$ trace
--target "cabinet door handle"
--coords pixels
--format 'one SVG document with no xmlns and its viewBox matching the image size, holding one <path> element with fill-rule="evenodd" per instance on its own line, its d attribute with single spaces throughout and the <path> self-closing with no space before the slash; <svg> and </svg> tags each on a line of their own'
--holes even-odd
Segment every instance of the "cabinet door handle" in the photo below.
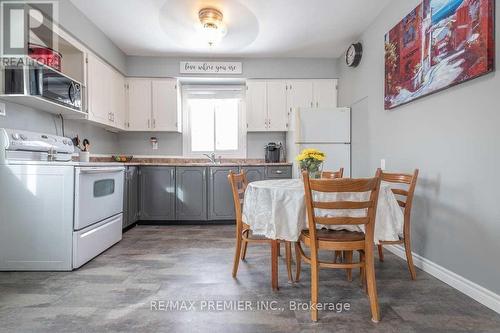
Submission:
<svg viewBox="0 0 500 333">
<path fill-rule="evenodd" d="M 156 122 L 154 118 L 152 121 L 152 127 L 155 128 L 156 128 Z"/>
<path fill-rule="evenodd" d="M 150 128 L 150 122 L 151 122 L 149 118 L 148 120 L 148 128 Z"/>
<path fill-rule="evenodd" d="M 311 100 L 310 106 L 313 107 L 313 102 Z"/>
<path fill-rule="evenodd" d="M 170 172 L 171 179 L 175 178 L 174 177 L 174 169 L 171 169 Z"/>
<path fill-rule="evenodd" d="M 316 107 L 319 107 L 319 102 L 316 102 Z"/>
</svg>

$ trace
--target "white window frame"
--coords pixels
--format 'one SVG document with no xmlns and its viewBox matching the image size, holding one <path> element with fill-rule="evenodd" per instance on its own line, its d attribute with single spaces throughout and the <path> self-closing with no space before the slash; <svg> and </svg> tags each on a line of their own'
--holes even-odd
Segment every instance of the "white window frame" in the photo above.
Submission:
<svg viewBox="0 0 500 333">
<path fill-rule="evenodd" d="M 202 154 L 208 154 L 215 153 L 216 157 L 229 158 L 247 158 L 247 149 L 246 145 L 247 141 L 246 114 L 245 91 L 245 86 L 241 85 L 222 85 L 218 86 L 210 85 L 187 85 L 182 87 L 181 93 L 182 95 L 182 106 L 183 128 L 183 156 L 190 157 L 206 157 Z M 187 103 L 189 90 L 197 90 L 210 91 L 214 93 L 214 97 L 221 96 L 226 92 L 226 96 L 229 91 L 236 91 L 241 94 L 238 112 L 238 118 L 239 122 L 238 127 L 238 150 L 229 151 L 225 150 L 205 151 L 199 151 L 193 152 L 191 146 L 191 127 L 190 114 Z"/>
</svg>

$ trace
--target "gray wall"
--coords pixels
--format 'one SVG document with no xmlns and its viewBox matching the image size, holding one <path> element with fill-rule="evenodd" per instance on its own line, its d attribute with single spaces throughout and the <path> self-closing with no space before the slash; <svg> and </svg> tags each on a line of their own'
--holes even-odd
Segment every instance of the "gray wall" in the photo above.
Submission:
<svg viewBox="0 0 500 333">
<path fill-rule="evenodd" d="M 500 117 L 498 110 L 498 93 L 500 89 L 500 77 L 496 72 L 413 102 L 390 111 L 384 111 L 384 34 L 420 2 L 416 0 L 406 1 L 393 0 L 376 20 L 359 38 L 364 47 L 364 55 L 360 66 L 355 69 L 347 68 L 339 59 L 340 81 L 340 105 L 353 105 L 353 176 L 370 176 L 380 164 L 380 159 L 385 158 L 387 170 L 400 171 L 410 171 L 414 168 L 420 168 L 421 174 L 417 188 L 412 224 L 413 250 L 424 257 L 500 295 L 500 265 L 491 264 L 498 261 L 500 226 L 500 207 L 498 203 L 500 181 L 495 177 L 500 169 L 500 136 L 498 128 Z M 497 6 L 496 34 L 500 26 Z"/>
<path fill-rule="evenodd" d="M 179 69 L 179 61 L 237 61 L 242 62 L 243 72 L 241 75 L 230 75 L 220 76 L 227 78 L 234 77 L 245 78 L 338 78 L 337 62 L 336 59 L 298 58 L 255 58 L 233 59 L 187 58 L 147 57 L 129 56 L 127 59 L 127 68 L 129 76 L 164 77 L 176 77 L 180 76 Z"/>
</svg>

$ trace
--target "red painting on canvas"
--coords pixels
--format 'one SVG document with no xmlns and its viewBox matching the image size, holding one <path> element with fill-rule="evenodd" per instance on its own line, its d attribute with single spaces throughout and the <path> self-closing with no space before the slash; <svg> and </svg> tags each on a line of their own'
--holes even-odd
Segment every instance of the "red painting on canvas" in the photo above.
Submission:
<svg viewBox="0 0 500 333">
<path fill-rule="evenodd" d="M 419 5 L 385 35 L 385 109 L 390 109 L 424 96 L 494 71 L 494 0 L 425 0 Z"/>
</svg>

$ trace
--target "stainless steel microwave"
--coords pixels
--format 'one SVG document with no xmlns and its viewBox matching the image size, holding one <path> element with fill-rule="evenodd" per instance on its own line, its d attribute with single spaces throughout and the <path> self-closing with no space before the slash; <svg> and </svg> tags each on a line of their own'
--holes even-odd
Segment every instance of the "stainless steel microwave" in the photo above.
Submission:
<svg viewBox="0 0 500 333">
<path fill-rule="evenodd" d="M 72 79 L 60 72 L 47 66 L 36 64 L 38 65 L 6 66 L 3 70 L 2 94 L 12 96 L 19 95 L 39 97 L 75 110 L 82 111 L 82 85 L 78 82 Z"/>
</svg>

